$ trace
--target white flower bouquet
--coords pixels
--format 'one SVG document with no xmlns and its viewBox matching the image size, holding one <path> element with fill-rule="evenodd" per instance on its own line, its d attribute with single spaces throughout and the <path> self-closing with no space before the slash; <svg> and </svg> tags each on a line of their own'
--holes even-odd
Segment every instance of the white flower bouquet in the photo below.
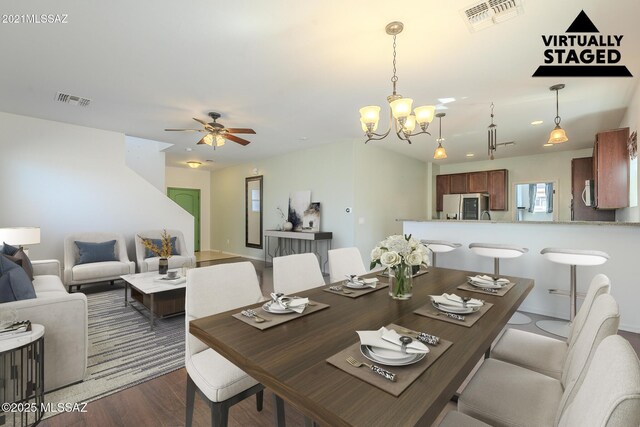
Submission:
<svg viewBox="0 0 640 427">
<path fill-rule="evenodd" d="M 380 265 L 388 269 L 390 277 L 390 293 L 392 297 L 400 299 L 405 299 L 410 297 L 412 292 L 412 277 L 413 267 L 418 267 L 422 265 L 429 267 L 428 248 L 418 240 L 409 235 L 393 235 L 388 237 L 372 250 L 370 257 L 371 261 L 370 268 Z"/>
</svg>

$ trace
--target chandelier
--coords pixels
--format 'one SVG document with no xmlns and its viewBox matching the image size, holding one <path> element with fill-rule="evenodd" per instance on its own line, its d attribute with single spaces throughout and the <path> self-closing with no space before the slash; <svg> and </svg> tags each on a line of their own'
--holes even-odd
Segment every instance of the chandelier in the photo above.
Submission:
<svg viewBox="0 0 640 427">
<path fill-rule="evenodd" d="M 434 118 L 435 110 L 435 106 L 424 106 L 416 107 L 411 115 L 413 99 L 403 97 L 396 92 L 396 86 L 398 79 L 396 72 L 396 36 L 403 31 L 403 23 L 396 21 L 390 23 L 385 27 L 386 33 L 393 36 L 393 75 L 391 79 L 393 87 L 393 94 L 387 97 L 390 108 L 390 120 L 388 129 L 384 134 L 375 133 L 377 129 L 379 120 L 381 107 L 377 106 L 367 106 L 360 109 L 361 121 L 362 128 L 365 133 L 367 138 L 366 143 L 372 140 L 379 140 L 383 139 L 390 133 L 393 121 L 393 127 L 398 138 L 411 144 L 410 137 L 422 134 L 430 134 L 427 130 L 429 125 Z M 414 133 L 417 124 L 420 126 L 421 131 Z"/>
</svg>

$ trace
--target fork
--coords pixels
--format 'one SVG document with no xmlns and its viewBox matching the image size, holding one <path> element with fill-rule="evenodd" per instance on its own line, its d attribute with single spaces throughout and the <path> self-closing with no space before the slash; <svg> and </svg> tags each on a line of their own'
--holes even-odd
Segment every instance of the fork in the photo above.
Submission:
<svg viewBox="0 0 640 427">
<path fill-rule="evenodd" d="M 397 381 L 396 380 L 396 374 L 379 367 L 375 365 L 371 365 L 365 362 L 361 362 L 350 356 L 346 360 L 349 364 L 353 366 L 358 368 L 364 366 L 368 367 L 374 372 L 393 382 Z"/>
<path fill-rule="evenodd" d="M 254 310 L 248 309 L 250 310 L 245 310 L 241 311 L 241 315 L 242 315 L 249 318 L 253 318 L 256 323 L 261 323 L 269 320 L 270 319 L 266 319 L 258 315 L 257 314 Z"/>
<path fill-rule="evenodd" d="M 343 286 L 330 286 L 329 289 L 333 291 L 339 292 L 343 292 L 343 293 L 348 295 L 353 293 L 354 292 L 343 288 Z"/>
</svg>

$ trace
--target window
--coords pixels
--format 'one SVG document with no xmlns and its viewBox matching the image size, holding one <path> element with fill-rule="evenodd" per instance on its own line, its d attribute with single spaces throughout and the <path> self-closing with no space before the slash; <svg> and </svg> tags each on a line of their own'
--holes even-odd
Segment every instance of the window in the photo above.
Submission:
<svg viewBox="0 0 640 427">
<path fill-rule="evenodd" d="M 545 183 L 537 183 L 536 185 L 535 202 L 533 212 L 536 213 L 547 213 L 547 197 L 545 189 Z"/>
</svg>

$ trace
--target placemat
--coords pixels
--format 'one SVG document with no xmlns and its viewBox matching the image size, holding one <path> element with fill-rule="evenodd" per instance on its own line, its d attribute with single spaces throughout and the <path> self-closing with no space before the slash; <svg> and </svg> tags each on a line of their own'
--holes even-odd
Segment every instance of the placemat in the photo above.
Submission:
<svg viewBox="0 0 640 427">
<path fill-rule="evenodd" d="M 360 343 L 359 341 L 327 359 L 326 361 L 337 368 L 394 396 L 397 397 L 407 388 L 452 345 L 452 342 L 446 340 L 440 339 L 440 343 L 436 346 L 429 346 L 430 351 L 422 361 L 406 366 L 389 366 L 371 361 L 363 356 L 360 350 Z M 396 374 L 396 381 L 392 382 L 386 379 L 365 366 L 357 368 L 349 364 L 346 360 L 350 356 L 359 361 L 378 366 L 386 370 Z"/>
<path fill-rule="evenodd" d="M 332 290 L 328 288 L 324 288 L 323 291 L 351 298 L 357 298 L 363 295 L 365 295 L 385 288 L 388 289 L 388 283 L 380 281 L 377 284 L 376 288 L 369 287 L 362 289 L 358 289 L 350 288 L 341 284 L 342 288 L 351 292 L 348 294 L 342 291 L 338 291 Z"/>
<path fill-rule="evenodd" d="M 429 303 L 415 310 L 414 313 L 420 315 L 440 320 L 467 327 L 470 327 L 490 309 L 493 305 L 493 304 L 485 302 L 483 306 L 477 312 L 463 315 L 466 319 L 463 321 L 457 320 L 449 317 L 439 311 L 432 305 L 431 300 L 429 300 Z"/>
<path fill-rule="evenodd" d="M 301 313 L 275 314 L 269 313 L 263 310 L 261 305 L 253 308 L 256 312 L 257 315 L 265 319 L 266 321 L 261 323 L 255 322 L 254 318 L 248 318 L 240 313 L 232 314 L 233 317 L 258 329 L 264 330 L 278 325 L 307 315 L 328 308 L 328 304 L 312 301 L 310 301 L 310 305 Z"/>
<path fill-rule="evenodd" d="M 466 282 L 457 287 L 457 289 L 481 293 L 489 295 L 493 295 L 502 297 L 510 290 L 515 286 L 515 283 L 511 282 L 502 288 L 496 289 L 496 293 L 484 290 L 481 288 L 476 287 Z"/>
</svg>

